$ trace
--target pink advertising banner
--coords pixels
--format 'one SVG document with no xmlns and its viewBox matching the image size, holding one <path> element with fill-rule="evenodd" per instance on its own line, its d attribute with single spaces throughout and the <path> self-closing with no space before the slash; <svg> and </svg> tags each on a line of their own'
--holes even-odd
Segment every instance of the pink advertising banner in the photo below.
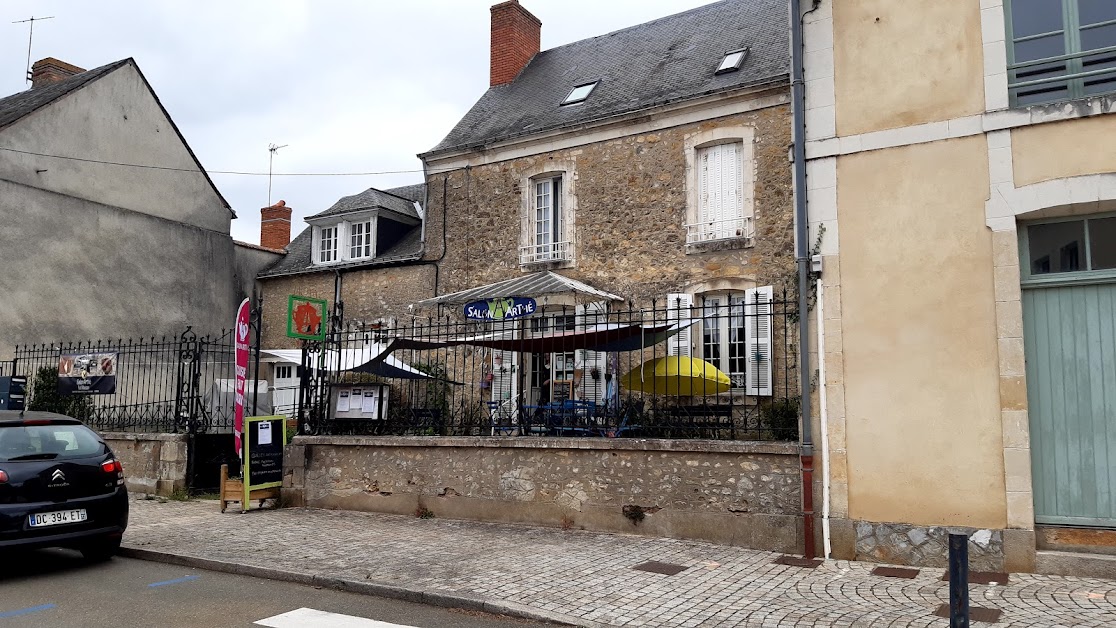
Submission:
<svg viewBox="0 0 1116 628">
<path fill-rule="evenodd" d="M 246 379 L 249 357 L 250 312 L 249 299 L 245 298 L 239 307 L 234 328 L 235 352 L 235 395 L 234 418 L 235 444 L 238 456 L 242 456 L 242 432 L 243 434 Z"/>
</svg>

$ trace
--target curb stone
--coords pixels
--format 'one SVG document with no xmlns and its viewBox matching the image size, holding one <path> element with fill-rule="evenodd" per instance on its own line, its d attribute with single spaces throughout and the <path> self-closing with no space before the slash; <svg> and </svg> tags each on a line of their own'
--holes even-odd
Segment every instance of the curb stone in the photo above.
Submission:
<svg viewBox="0 0 1116 628">
<path fill-rule="evenodd" d="M 587 628 L 607 628 L 611 625 L 564 614 L 539 610 L 528 606 L 511 602 L 495 602 L 476 597 L 419 590 L 401 586 L 359 581 L 288 571 L 144 549 L 122 546 L 117 555 L 129 558 L 202 569 L 218 572 L 282 581 L 358 594 L 369 595 L 435 606 L 479 611 L 519 618 Z"/>
</svg>

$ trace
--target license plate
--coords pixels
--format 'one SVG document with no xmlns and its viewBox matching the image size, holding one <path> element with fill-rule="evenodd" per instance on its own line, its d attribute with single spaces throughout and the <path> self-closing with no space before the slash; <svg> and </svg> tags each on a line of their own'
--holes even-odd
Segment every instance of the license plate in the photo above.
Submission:
<svg viewBox="0 0 1116 628">
<path fill-rule="evenodd" d="M 74 509 L 61 511 L 33 514 L 29 515 L 29 525 L 32 527 L 43 527 L 64 524 L 79 523 L 87 520 L 87 511 L 84 509 Z"/>
</svg>

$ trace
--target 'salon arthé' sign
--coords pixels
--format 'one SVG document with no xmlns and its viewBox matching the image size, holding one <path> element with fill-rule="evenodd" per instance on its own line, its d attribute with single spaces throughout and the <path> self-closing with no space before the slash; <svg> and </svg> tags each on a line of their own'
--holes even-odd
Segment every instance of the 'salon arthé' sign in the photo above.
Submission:
<svg viewBox="0 0 1116 628">
<path fill-rule="evenodd" d="M 479 320 L 499 320 L 512 319 L 527 316 L 535 313 L 537 306 L 535 299 L 520 297 L 507 297 L 472 302 L 464 305 L 464 314 L 468 319 Z"/>
</svg>

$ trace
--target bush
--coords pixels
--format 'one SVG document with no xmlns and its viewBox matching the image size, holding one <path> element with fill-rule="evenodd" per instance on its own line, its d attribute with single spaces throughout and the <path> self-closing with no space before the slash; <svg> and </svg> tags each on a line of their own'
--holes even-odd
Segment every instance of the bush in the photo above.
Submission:
<svg viewBox="0 0 1116 628">
<path fill-rule="evenodd" d="M 30 393 L 30 400 L 27 406 L 27 410 L 51 412 L 68 416 L 86 421 L 92 417 L 94 408 L 92 400 L 87 395 L 63 395 L 58 392 L 58 373 L 57 368 L 48 366 L 38 369 L 34 376 Z"/>
</svg>

